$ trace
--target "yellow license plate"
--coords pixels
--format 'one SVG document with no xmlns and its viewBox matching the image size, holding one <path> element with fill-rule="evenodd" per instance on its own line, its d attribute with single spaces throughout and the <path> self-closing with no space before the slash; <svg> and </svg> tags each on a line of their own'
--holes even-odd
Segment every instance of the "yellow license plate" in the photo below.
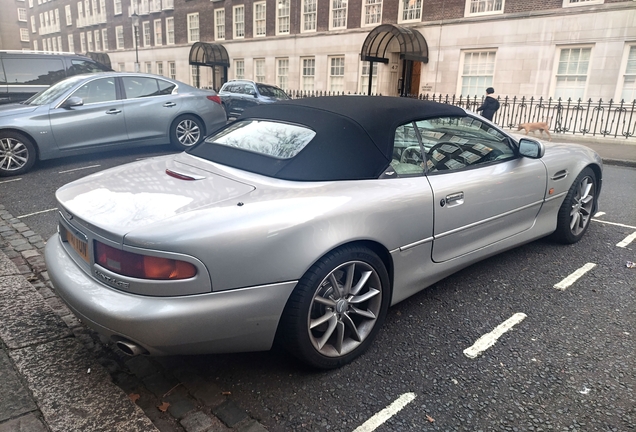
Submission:
<svg viewBox="0 0 636 432">
<path fill-rule="evenodd" d="M 88 263 L 89 261 L 88 244 L 74 235 L 68 230 L 64 230 L 66 231 L 66 239 L 76 252 Z"/>
</svg>

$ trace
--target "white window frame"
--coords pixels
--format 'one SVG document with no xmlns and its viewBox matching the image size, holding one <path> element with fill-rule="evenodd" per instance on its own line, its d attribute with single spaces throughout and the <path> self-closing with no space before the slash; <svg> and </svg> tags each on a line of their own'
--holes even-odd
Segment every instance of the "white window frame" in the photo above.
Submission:
<svg viewBox="0 0 636 432">
<path fill-rule="evenodd" d="M 175 61 L 168 61 L 168 78 L 175 79 L 176 79 L 176 65 Z"/>
<path fill-rule="evenodd" d="M 289 58 L 285 57 L 286 58 L 276 58 L 276 85 L 285 91 L 287 91 L 289 82 Z"/>
<path fill-rule="evenodd" d="M 119 50 L 123 50 L 124 48 L 124 35 L 123 26 L 117 26 L 115 27 L 116 39 L 116 49 Z"/>
<path fill-rule="evenodd" d="M 148 74 L 151 74 L 152 72 L 152 63 L 150 62 L 145 62 L 144 65 L 144 72 Z"/>
<path fill-rule="evenodd" d="M 190 85 L 194 87 L 197 87 L 201 85 L 201 81 L 200 70 L 198 66 L 196 65 L 190 65 Z"/>
<path fill-rule="evenodd" d="M 238 5 L 233 7 L 233 39 L 243 39 L 245 36 L 245 9 L 244 5 Z"/>
<path fill-rule="evenodd" d="M 346 29 L 347 27 L 348 4 L 348 0 L 329 0 L 330 4 L 329 20 L 329 30 L 340 29 Z M 336 25 L 334 15 L 336 11 L 344 11 L 344 23 L 341 25 Z M 340 23 L 340 18 L 338 18 L 338 23 Z M 337 8 L 334 6 L 338 6 Z"/>
<path fill-rule="evenodd" d="M 276 35 L 285 35 L 290 34 L 291 14 L 291 7 L 290 0 L 277 0 L 276 15 Z"/>
<path fill-rule="evenodd" d="M 163 67 L 163 63 L 162 61 L 158 61 L 157 63 L 156 61 L 156 71 L 157 75 L 159 75 L 163 76 L 164 71 Z"/>
<path fill-rule="evenodd" d="M 165 10 L 174 10 L 174 0 L 163 0 L 162 3 L 162 9 Z"/>
<path fill-rule="evenodd" d="M 57 36 L 57 40 L 59 49 L 60 51 L 64 51 L 62 45 L 62 38 L 61 36 Z"/>
<path fill-rule="evenodd" d="M 317 24 L 317 0 L 302 0 L 301 29 L 301 33 L 305 33 L 316 32 Z"/>
<path fill-rule="evenodd" d="M 81 20 L 84 16 L 83 5 L 83 1 L 82 3 L 81 1 L 77 3 L 78 17 L 78 21 Z"/>
<path fill-rule="evenodd" d="M 342 94 L 345 90 L 346 84 L 345 80 L 346 64 L 344 55 L 336 55 L 332 56 L 329 56 L 327 64 L 328 70 L 328 78 L 327 87 L 330 92 L 339 92 Z M 334 78 L 342 76 L 342 83 L 341 88 L 334 89 Z M 342 69 L 342 74 L 334 74 L 335 68 Z M 341 60 L 342 64 L 340 65 L 336 64 L 335 60 Z"/>
<path fill-rule="evenodd" d="M 254 59 L 254 81 L 257 82 L 264 83 L 266 80 L 266 66 L 265 59 L 263 58 L 257 58 L 259 59 Z"/>
<path fill-rule="evenodd" d="M 93 40 L 93 35 L 92 31 L 89 30 L 86 34 L 86 38 L 87 50 L 88 52 L 92 52 L 94 51 Z"/>
<path fill-rule="evenodd" d="M 68 26 L 72 26 L 73 22 L 72 17 L 71 5 L 69 4 L 70 5 L 65 5 L 65 11 L 66 25 Z"/>
<path fill-rule="evenodd" d="M 409 3 L 409 0 L 399 0 L 398 23 L 422 22 L 421 21 L 423 2 L 423 0 L 415 0 L 415 7 L 408 10 L 412 10 L 415 13 L 416 17 L 404 17 L 405 9 L 405 3 Z"/>
<path fill-rule="evenodd" d="M 82 54 L 86 53 L 86 36 L 85 32 L 81 32 L 80 35 L 80 51 Z"/>
<path fill-rule="evenodd" d="M 21 42 L 30 42 L 30 36 L 28 28 L 20 28 L 20 38 Z"/>
<path fill-rule="evenodd" d="M 161 19 L 155 19 L 154 22 L 154 44 L 155 46 L 159 46 L 163 45 L 163 28 L 162 24 L 163 24 Z"/>
<path fill-rule="evenodd" d="M 167 17 L 165 18 L 166 26 L 166 44 L 169 45 L 174 45 L 175 43 L 174 22 L 174 17 Z"/>
<path fill-rule="evenodd" d="M 235 79 L 245 79 L 245 63 L 244 59 L 235 59 L 234 62 L 234 69 Z"/>
<path fill-rule="evenodd" d="M 27 22 L 27 9 L 25 8 L 17 8 L 18 17 L 18 21 L 23 22 Z"/>
<path fill-rule="evenodd" d="M 114 11 L 114 15 L 121 15 L 122 13 L 123 8 L 122 7 L 122 0 L 113 0 Z"/>
<path fill-rule="evenodd" d="M 266 37 L 266 1 L 260 1 L 253 4 L 253 18 L 254 20 L 253 25 L 254 33 L 254 37 Z"/>
<path fill-rule="evenodd" d="M 590 49 L 590 58 L 585 76 L 585 84 L 583 87 L 583 93 L 580 99 L 585 100 L 589 83 L 590 73 L 594 49 L 594 46 L 590 44 L 578 44 L 576 45 L 569 45 L 557 46 L 552 77 L 553 77 L 550 87 L 550 94 L 554 99 L 558 99 L 557 95 L 557 84 L 559 76 L 580 76 L 583 74 L 558 74 L 562 50 L 585 49 Z M 577 101 L 579 98 L 572 98 L 573 101 Z M 563 100 L 566 100 L 571 97 L 568 97 Z"/>
<path fill-rule="evenodd" d="M 316 77 L 316 61 L 315 57 L 301 57 L 300 62 L 300 86 L 301 90 L 306 91 L 315 91 Z M 307 74 L 308 70 L 311 70 L 312 74 Z"/>
<path fill-rule="evenodd" d="M 32 33 L 36 33 L 37 31 L 37 27 L 36 22 L 35 15 L 31 15 L 30 17 Z"/>
<path fill-rule="evenodd" d="M 146 21 L 142 22 L 142 28 L 143 46 L 146 47 L 150 47 L 151 45 L 151 39 L 152 41 L 151 34 L 150 23 L 149 21 Z"/>
<path fill-rule="evenodd" d="M 29 6 L 29 8 L 33 8 L 34 3 L 33 0 L 29 0 L 28 2 Z M 34 41 L 34 46 L 37 45 L 37 41 Z"/>
<path fill-rule="evenodd" d="M 38 40 L 33 40 L 33 50 L 38 51 Z"/>
<path fill-rule="evenodd" d="M 200 38 L 199 28 L 199 12 L 195 13 L 191 13 L 186 15 L 187 31 L 188 43 L 198 42 Z"/>
<path fill-rule="evenodd" d="M 359 86 L 358 93 L 367 95 L 368 90 L 368 69 L 371 62 L 365 61 L 360 61 Z M 378 62 L 373 63 L 372 85 L 371 94 L 377 94 L 377 88 L 379 87 Z"/>
<path fill-rule="evenodd" d="M 98 52 L 102 51 L 101 43 L 100 30 L 94 30 L 94 37 L 95 51 Z"/>
<path fill-rule="evenodd" d="M 52 50 L 53 52 L 57 52 L 58 50 L 57 41 L 55 37 L 54 36 L 51 40 L 52 46 Z"/>
<path fill-rule="evenodd" d="M 74 43 L 74 38 L 73 34 L 68 34 L 68 38 L 69 52 L 75 52 Z"/>
<path fill-rule="evenodd" d="M 107 51 L 109 50 L 108 43 L 108 32 L 106 28 L 105 28 L 101 30 L 102 32 L 102 43 L 103 51 Z"/>
<path fill-rule="evenodd" d="M 592 5 L 604 4 L 604 0 L 563 0 L 563 4 L 562 6 L 563 8 L 574 7 L 578 7 Z"/>
<path fill-rule="evenodd" d="M 382 18 L 383 0 L 362 0 L 361 27 L 372 26 L 376 26 L 382 23 Z M 376 12 L 376 8 L 378 9 Z"/>
<path fill-rule="evenodd" d="M 484 94 L 487 87 L 493 86 L 496 69 L 497 49 L 479 49 L 477 50 L 461 50 L 460 58 L 456 94 L 464 96 L 479 96 Z M 480 60 L 485 54 L 486 58 L 486 63 L 478 61 L 477 64 L 489 64 L 488 60 L 492 54 L 493 58 L 492 65 L 492 73 L 486 70 L 479 74 L 479 69 L 474 73 L 470 70 L 465 73 L 464 69 L 467 55 L 471 55 L 471 62 L 470 66 L 472 66 L 472 59 L 476 54 Z M 464 77 L 470 77 L 475 79 L 480 83 L 470 87 L 475 87 L 474 94 L 463 92 L 463 85 Z M 479 82 L 480 78 L 483 81 Z"/>
<path fill-rule="evenodd" d="M 122 72 L 126 71 L 125 64 L 126 63 L 118 63 L 118 71 Z"/>
<path fill-rule="evenodd" d="M 225 8 L 214 9 L 215 35 L 215 40 L 225 40 L 226 36 L 225 25 Z"/>
<path fill-rule="evenodd" d="M 503 14 L 505 6 L 505 0 L 466 0 L 464 16 L 473 16 L 496 15 Z M 481 11 L 478 10 L 481 5 L 485 10 Z"/>
<path fill-rule="evenodd" d="M 614 99 L 618 104 L 623 99 L 622 96 L 625 89 L 625 83 L 628 78 L 634 80 L 634 97 L 628 100 L 625 100 L 625 103 L 632 103 L 635 98 L 636 100 L 636 58 L 629 62 L 630 52 L 636 57 L 636 42 L 626 44 L 620 69 L 621 73 L 616 91 L 616 96 Z"/>
</svg>

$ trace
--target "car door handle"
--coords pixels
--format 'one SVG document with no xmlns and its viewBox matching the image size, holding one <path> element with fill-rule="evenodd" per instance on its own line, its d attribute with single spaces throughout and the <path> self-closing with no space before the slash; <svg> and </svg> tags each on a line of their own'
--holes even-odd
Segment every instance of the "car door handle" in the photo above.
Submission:
<svg viewBox="0 0 636 432">
<path fill-rule="evenodd" d="M 169 108 L 177 105 L 175 104 L 177 103 L 170 102 L 168 102 L 164 104 L 163 107 L 169 107 Z"/>
<path fill-rule="evenodd" d="M 117 109 L 110 109 L 110 110 L 105 113 L 108 114 L 118 114 L 122 112 L 121 110 Z"/>
<path fill-rule="evenodd" d="M 568 171 L 566 170 L 561 170 L 554 174 L 551 178 L 553 180 L 560 180 L 566 178 L 568 175 Z"/>
<path fill-rule="evenodd" d="M 440 203 L 442 206 L 446 205 L 449 207 L 455 206 L 463 204 L 464 200 L 464 193 L 462 192 L 456 192 L 458 193 L 453 193 L 446 196 L 444 200 Z"/>
</svg>

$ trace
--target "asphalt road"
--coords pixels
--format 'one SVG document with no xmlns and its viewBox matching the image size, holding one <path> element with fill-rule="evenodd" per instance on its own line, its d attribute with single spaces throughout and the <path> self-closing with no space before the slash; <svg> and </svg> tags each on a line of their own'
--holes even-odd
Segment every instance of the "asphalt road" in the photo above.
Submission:
<svg viewBox="0 0 636 432">
<path fill-rule="evenodd" d="M 585 431 L 626 431 L 636 429 L 636 269 L 626 268 L 626 261 L 636 261 L 636 241 L 624 247 L 616 246 L 636 231 L 636 169 L 606 166 L 599 211 L 582 242 L 565 247 L 543 239 L 478 263 L 391 308 L 385 325 L 367 354 L 339 370 L 327 372 L 308 371 L 279 350 L 263 353 L 189 357 L 185 360 L 195 372 L 231 392 L 231 399 L 271 431 L 353 431 L 365 423 L 370 431 L 480 430 Z M 137 150 L 124 154 L 105 154 L 42 163 L 20 179 L 0 179 L 1 202 L 12 215 L 20 217 L 33 230 L 46 239 L 55 232 L 54 191 L 58 186 L 83 176 L 121 163 L 173 151 L 168 147 L 159 151 Z M 511 317 L 523 317 L 491 347 L 475 358 L 468 358 L 463 351 Z M 553 287 L 586 264 L 595 265 L 562 291 Z M 388 407 L 393 409 L 382 424 L 365 422 Z"/>
</svg>

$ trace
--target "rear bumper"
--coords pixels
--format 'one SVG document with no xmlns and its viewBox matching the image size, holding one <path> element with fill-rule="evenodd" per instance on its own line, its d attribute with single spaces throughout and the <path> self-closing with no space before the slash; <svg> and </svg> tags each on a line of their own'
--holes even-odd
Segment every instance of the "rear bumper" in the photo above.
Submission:
<svg viewBox="0 0 636 432">
<path fill-rule="evenodd" d="M 45 258 L 49 275 L 57 293 L 79 319 L 98 332 L 114 340 L 125 338 L 137 343 L 153 355 L 220 353 L 267 350 L 271 348 L 282 311 L 297 281 L 286 282 L 220 292 L 176 297 L 151 297 L 122 292 L 102 284 L 89 276 L 67 255 L 57 234 L 48 241 L 45 251 Z"/>
</svg>

